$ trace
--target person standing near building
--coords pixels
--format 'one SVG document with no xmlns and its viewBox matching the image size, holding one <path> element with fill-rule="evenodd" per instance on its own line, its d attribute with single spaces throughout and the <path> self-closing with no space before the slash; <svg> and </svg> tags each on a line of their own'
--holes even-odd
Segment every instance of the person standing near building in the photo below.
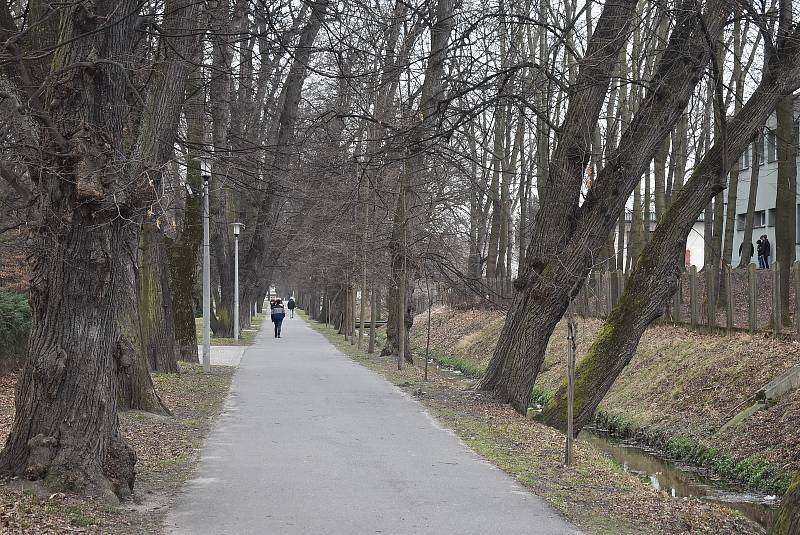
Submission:
<svg viewBox="0 0 800 535">
<path fill-rule="evenodd" d="M 763 235 L 761 238 L 763 254 L 764 269 L 770 269 L 769 259 L 771 255 L 771 244 L 768 239 L 767 235 Z"/>
<path fill-rule="evenodd" d="M 764 269 L 764 259 L 763 252 L 764 248 L 761 236 L 756 242 L 756 246 L 758 258 L 758 265 L 759 269 Z"/>
<path fill-rule="evenodd" d="M 274 325 L 275 338 L 281 338 L 281 332 L 282 322 L 285 317 L 285 313 L 281 299 L 276 299 L 274 305 L 271 310 L 271 319 Z"/>
<path fill-rule="evenodd" d="M 296 308 L 296 304 L 293 298 L 294 297 L 290 297 L 287 303 L 287 307 L 290 312 L 290 317 L 293 318 L 294 316 L 294 309 Z"/>
</svg>

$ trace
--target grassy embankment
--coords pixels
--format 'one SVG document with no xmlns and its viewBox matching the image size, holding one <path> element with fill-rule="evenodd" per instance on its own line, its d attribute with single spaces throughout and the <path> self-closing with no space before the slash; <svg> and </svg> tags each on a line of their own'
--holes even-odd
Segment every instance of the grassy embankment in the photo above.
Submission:
<svg viewBox="0 0 800 535">
<path fill-rule="evenodd" d="M 331 328 L 311 321 L 313 328 L 325 335 L 341 351 L 359 363 L 375 371 L 422 403 L 445 426 L 453 430 L 468 446 L 524 484 L 585 531 L 600 534 L 728 534 L 763 533 L 763 529 L 723 507 L 693 499 L 676 500 L 651 488 L 646 482 L 626 473 L 618 466 L 588 444 L 579 441 L 576 447 L 576 464 L 568 469 L 563 464 L 564 436 L 560 432 L 521 417 L 512 410 L 466 388 L 471 382 L 466 378 L 443 372 L 431 366 L 429 382 L 423 381 L 421 358 L 416 366 L 397 371 L 396 360 L 367 354 L 346 341 Z M 458 339 L 462 348 L 470 344 L 486 345 L 469 328 L 436 342 L 440 358 Z M 461 369 L 469 373 L 478 362 L 471 362 L 462 355 L 454 355 L 449 365 L 468 364 Z M 424 342 L 424 329 L 419 321 L 416 335 Z M 379 342 L 383 341 L 384 329 L 379 329 Z M 439 330 L 432 339 L 446 334 Z M 499 327 L 494 323 L 487 328 L 495 330 Z"/>
<path fill-rule="evenodd" d="M 749 399 L 767 382 L 785 370 L 800 363 L 800 344 L 793 342 L 739 333 L 731 337 L 699 334 L 686 328 L 658 325 L 649 329 L 643 337 L 634 359 L 620 377 L 600 407 L 597 423 L 620 435 L 635 438 L 661 450 L 669 456 L 709 468 L 721 476 L 739 481 L 757 489 L 781 495 L 787 488 L 791 472 L 800 469 L 800 391 L 791 394 L 733 428 L 721 431 L 722 426 L 737 412 L 747 406 Z M 432 317 L 432 356 L 440 363 L 476 376 L 483 372 L 490 358 L 504 318 L 498 315 L 486 322 L 486 311 L 459 311 L 442 307 L 434 310 Z M 563 323 L 556 328 L 547 351 L 542 371 L 532 394 L 532 401 L 545 402 L 564 380 L 566 328 Z M 602 321 L 594 319 L 580 319 L 578 327 L 578 356 L 585 354 Z M 412 337 L 412 345 L 423 348 L 425 340 L 424 317 L 420 316 Z"/>
</svg>

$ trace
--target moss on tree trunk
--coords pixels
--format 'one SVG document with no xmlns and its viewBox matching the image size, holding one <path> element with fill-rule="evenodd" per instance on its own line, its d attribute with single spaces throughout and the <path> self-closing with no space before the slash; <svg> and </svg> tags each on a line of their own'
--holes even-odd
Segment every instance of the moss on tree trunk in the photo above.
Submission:
<svg viewBox="0 0 800 535">
<path fill-rule="evenodd" d="M 783 499 L 781 506 L 773 523 L 769 531 L 769 535 L 800 535 L 800 474 L 797 474 Z"/>
</svg>

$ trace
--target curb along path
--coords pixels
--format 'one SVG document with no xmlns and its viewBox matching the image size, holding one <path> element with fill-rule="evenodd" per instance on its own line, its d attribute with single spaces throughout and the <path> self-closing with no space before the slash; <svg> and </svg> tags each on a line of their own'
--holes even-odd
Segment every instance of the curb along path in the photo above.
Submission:
<svg viewBox="0 0 800 535">
<path fill-rule="evenodd" d="M 165 522 L 166 534 L 332 534 L 351 535 L 375 533 L 400 534 L 578 534 L 577 530 L 542 501 L 474 453 L 450 432 L 438 426 L 421 405 L 372 372 L 353 362 L 297 317 L 285 320 L 282 339 L 275 339 L 266 327 L 244 354 L 224 412 L 215 423 L 202 452 L 202 458 L 194 478 L 188 482 Z"/>
</svg>

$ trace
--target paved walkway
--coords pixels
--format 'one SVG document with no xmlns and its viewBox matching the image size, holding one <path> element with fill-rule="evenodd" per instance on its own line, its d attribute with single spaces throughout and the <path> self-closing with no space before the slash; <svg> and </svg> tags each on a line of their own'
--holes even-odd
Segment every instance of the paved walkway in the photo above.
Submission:
<svg viewBox="0 0 800 535">
<path fill-rule="evenodd" d="M 374 373 L 350 360 L 298 318 L 284 321 L 283 338 L 275 340 L 265 328 L 242 358 L 224 414 L 217 420 L 203 450 L 201 462 L 193 480 L 189 481 L 165 523 L 166 533 L 181 534 L 357 535 L 378 533 L 452 535 L 489 534 L 573 534 L 578 532 L 543 502 L 471 451 L 453 434 L 437 425 L 420 404 Z"/>
<path fill-rule="evenodd" d="M 223 346 L 213 345 L 209 348 L 211 352 L 210 359 L 212 365 L 238 366 L 244 353 L 247 349 L 247 346 Z M 198 355 L 202 363 L 203 348 L 201 344 L 198 348 Z"/>
</svg>

